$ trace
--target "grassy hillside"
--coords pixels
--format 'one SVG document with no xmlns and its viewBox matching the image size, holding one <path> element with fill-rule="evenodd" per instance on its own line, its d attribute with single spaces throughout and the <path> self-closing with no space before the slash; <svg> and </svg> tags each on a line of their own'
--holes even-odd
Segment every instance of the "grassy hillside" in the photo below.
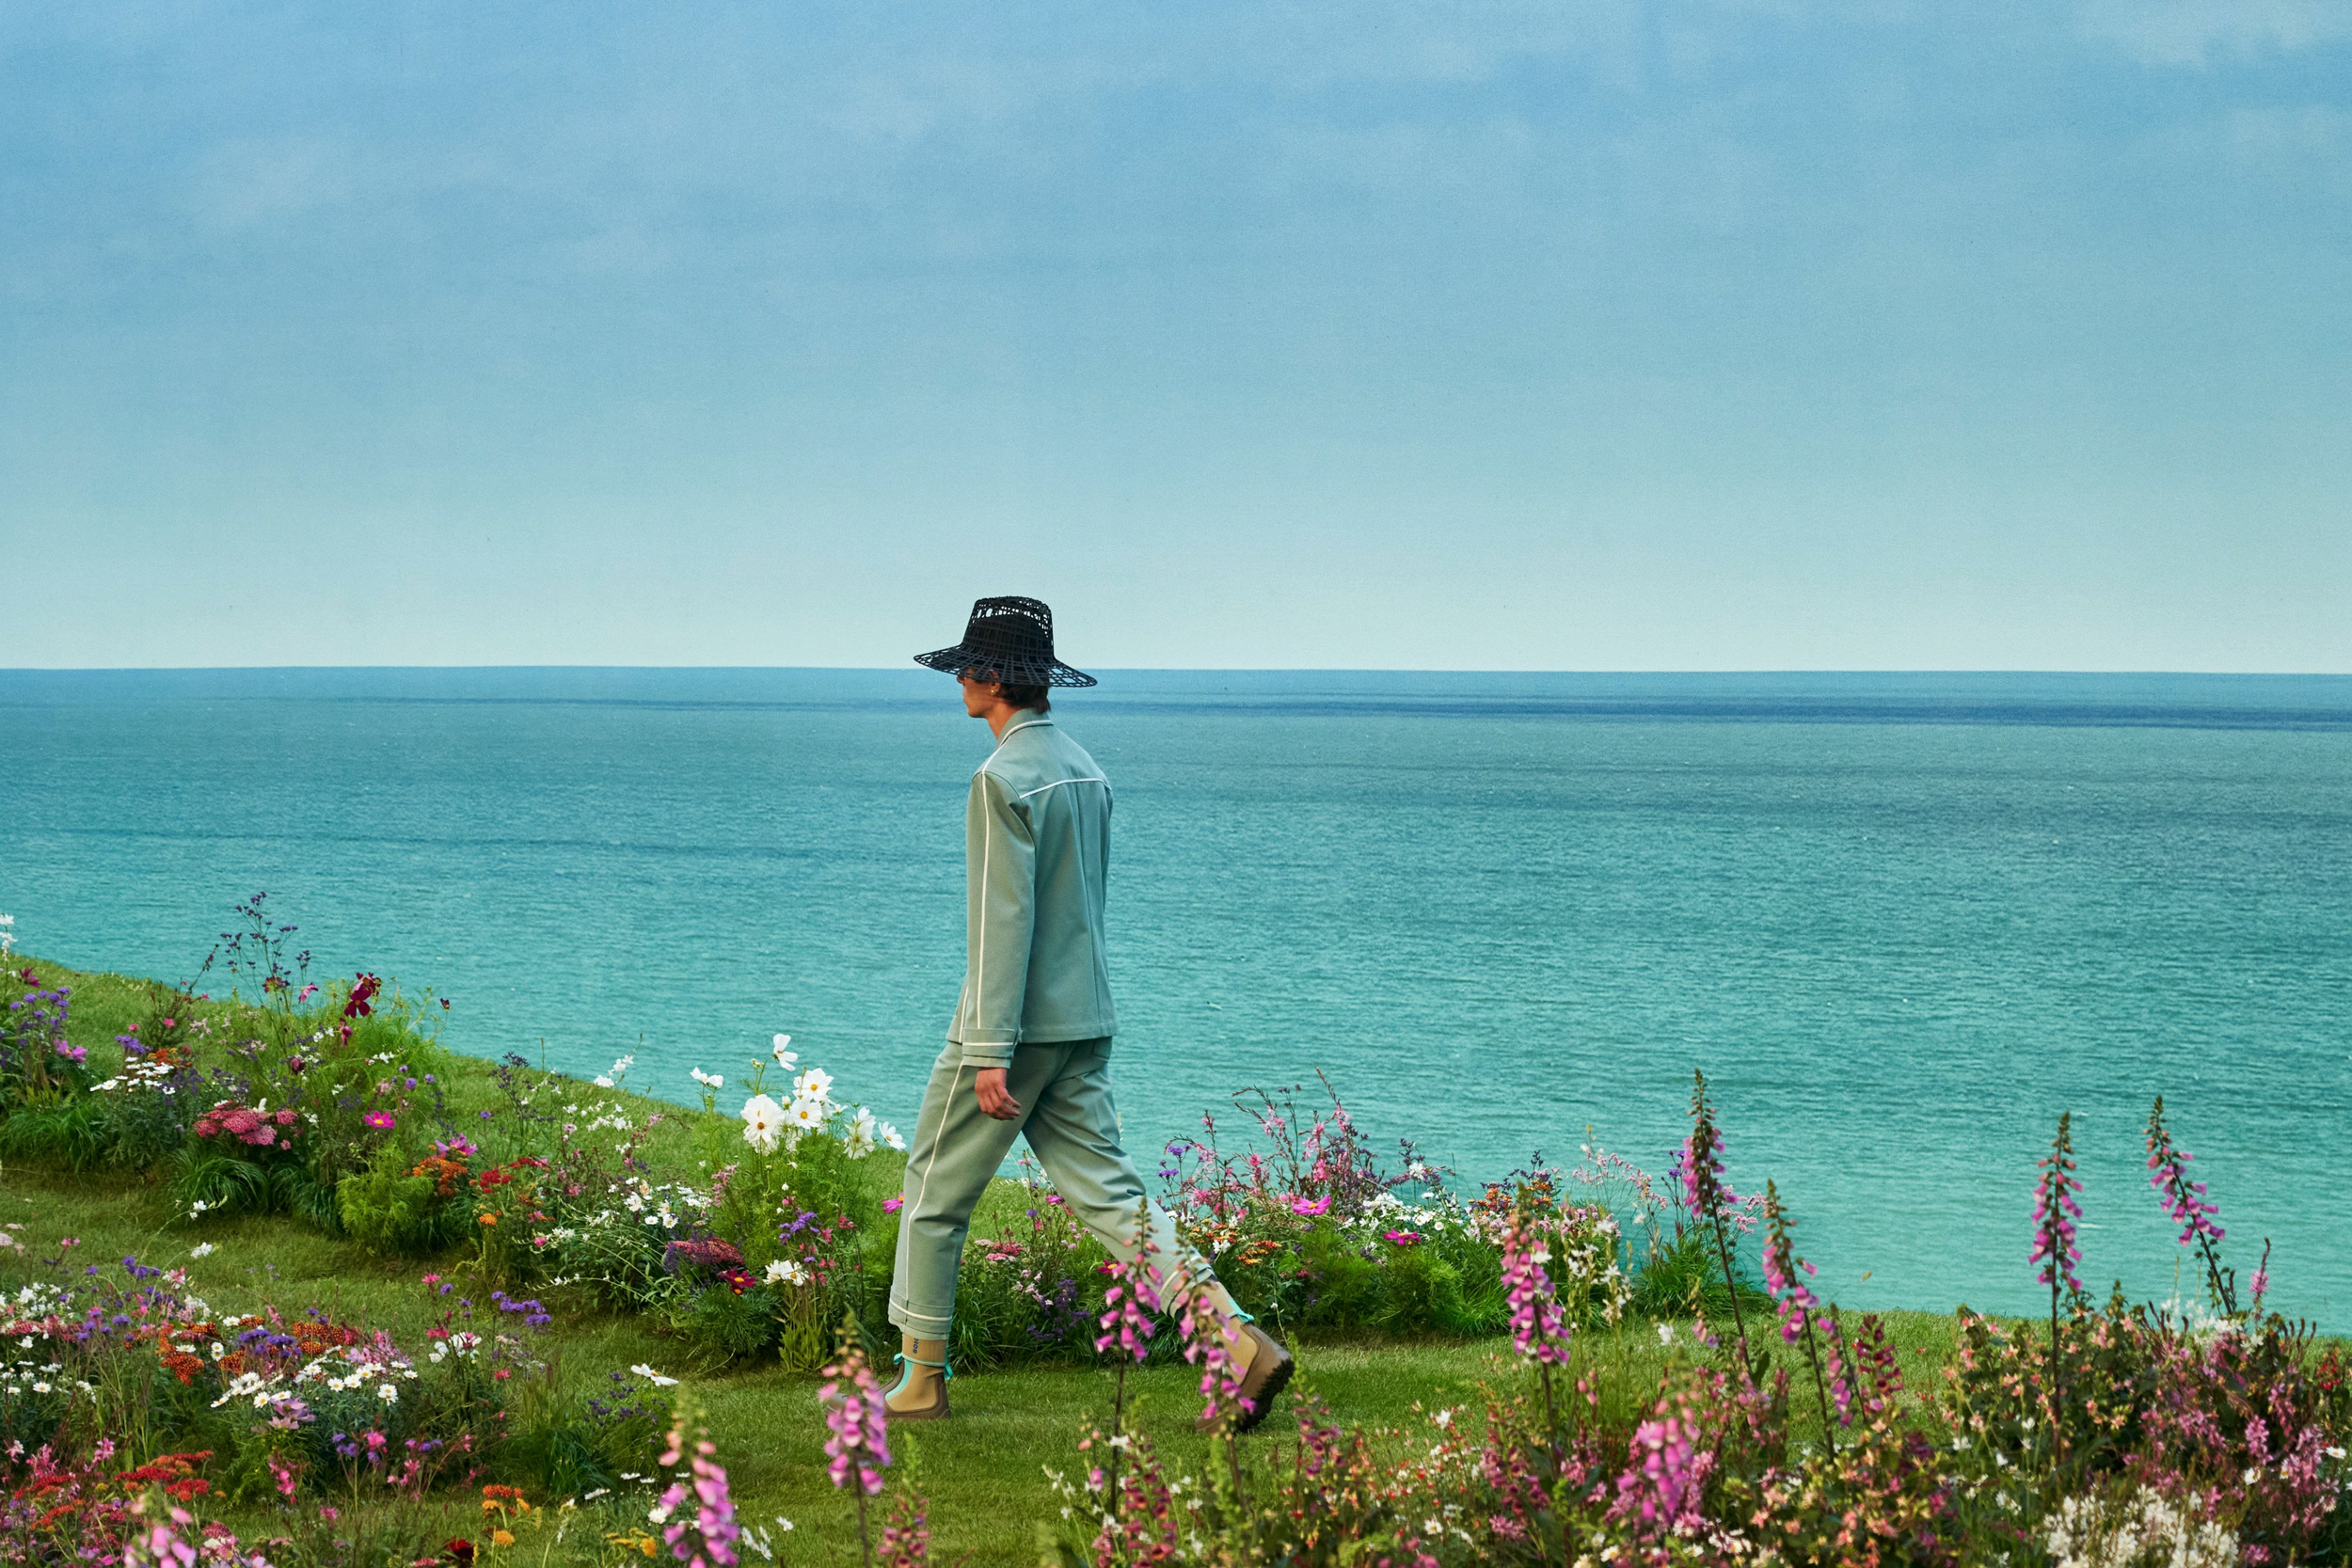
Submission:
<svg viewBox="0 0 2352 1568">
<path fill-rule="evenodd" d="M 673 1103 L 440 1050 L 431 998 L 374 990 L 199 1003 L 145 982 L 12 958 L 9 1053 L 0 1062 L 0 1310 L 19 1354 L 0 1379 L 1 1560 L 57 1560 L 74 1539 L 129 1542 L 167 1503 L 156 1487 L 281 1568 L 311 1563 L 605 1563 L 675 1555 L 647 1518 L 689 1461 L 695 1421 L 728 1476 L 735 1551 L 785 1562 L 858 1561 L 855 1495 L 830 1484 L 818 1364 L 861 1340 L 886 1358 L 881 1318 L 899 1159 L 803 1077 L 832 1131 L 764 1148 L 726 1110 Z M 2352 1394 L 2334 1349 L 2241 1313 L 2217 1328 L 2068 1301 L 2065 1349 L 2053 1358 L 2046 1327 L 1899 1312 L 1874 1321 L 1774 1307 L 1708 1272 L 1707 1213 L 1631 1244 L 1614 1220 L 1539 1185 L 1470 1203 L 1435 1191 L 1404 1204 L 1318 1121 L 1273 1182 L 1205 1161 L 1175 1198 L 1223 1272 L 1297 1346 L 1302 1371 L 1278 1413 L 1231 1451 L 1194 1432 L 1200 1374 L 1174 1357 L 1165 1325 L 1152 1362 L 1126 1373 L 1127 1443 L 1148 1444 L 1169 1477 L 1167 1561 L 1851 1560 L 1866 1537 L 1883 1560 L 2046 1561 L 2060 1530 L 2128 1546 L 2146 1497 L 2189 1510 L 2184 1528 L 2260 1546 L 2270 1560 L 2341 1560 Z M 960 1354 L 954 1420 L 891 1432 L 892 1497 L 928 1498 L 929 1551 L 944 1561 L 1031 1563 L 1105 1448 L 1116 1374 L 1090 1353 L 1104 1256 L 1040 1191 L 999 1182 L 976 1224 L 960 1311 L 977 1324 Z M 1148 1517 L 1104 1561 L 1155 1560 Z M 659 1462 L 673 1410 L 685 1413 L 689 1452 Z"/>
</svg>

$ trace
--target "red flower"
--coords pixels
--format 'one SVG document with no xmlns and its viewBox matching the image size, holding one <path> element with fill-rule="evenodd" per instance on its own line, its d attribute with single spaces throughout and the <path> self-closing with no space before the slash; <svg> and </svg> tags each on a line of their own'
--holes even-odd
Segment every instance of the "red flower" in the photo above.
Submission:
<svg viewBox="0 0 2352 1568">
<path fill-rule="evenodd" d="M 372 1016 L 373 1000 L 380 991 L 381 982 L 374 974 L 362 972 L 358 976 L 352 988 L 342 1014 L 346 1019 Z"/>
</svg>

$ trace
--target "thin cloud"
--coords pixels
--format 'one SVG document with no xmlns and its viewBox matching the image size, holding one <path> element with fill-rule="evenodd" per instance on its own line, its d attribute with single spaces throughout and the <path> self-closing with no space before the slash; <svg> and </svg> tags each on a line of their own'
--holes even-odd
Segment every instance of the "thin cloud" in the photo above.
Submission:
<svg viewBox="0 0 2352 1568">
<path fill-rule="evenodd" d="M 2352 7 L 2332 0 L 2090 0 L 2081 14 L 2082 29 L 2091 38 L 2118 46 L 2141 62 L 2153 65 L 2205 67 L 2230 59 L 2304 51 L 2352 38 Z"/>
</svg>

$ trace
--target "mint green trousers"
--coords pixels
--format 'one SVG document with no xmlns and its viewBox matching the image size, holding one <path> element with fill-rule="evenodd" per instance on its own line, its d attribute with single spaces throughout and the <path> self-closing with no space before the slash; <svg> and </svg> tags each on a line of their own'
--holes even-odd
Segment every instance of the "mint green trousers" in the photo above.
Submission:
<svg viewBox="0 0 2352 1568">
<path fill-rule="evenodd" d="M 1025 1136 L 1059 1197 L 1115 1256 L 1131 1262 L 1138 1254 L 1138 1207 L 1145 1204 L 1140 1251 L 1159 1297 L 1212 1277 L 1197 1254 L 1178 1242 L 1170 1216 L 1148 1198 L 1138 1171 L 1120 1146 L 1109 1076 L 1110 1038 L 1020 1046 L 1008 1069 L 1008 1090 L 1024 1109 L 1018 1120 L 999 1121 L 979 1109 L 975 1086 L 979 1066 L 961 1061 L 961 1047 L 951 1042 L 934 1064 L 910 1147 L 889 1308 L 890 1320 L 917 1338 L 945 1339 L 952 1319 L 959 1268 L 973 1209 L 1019 1136 Z"/>
</svg>

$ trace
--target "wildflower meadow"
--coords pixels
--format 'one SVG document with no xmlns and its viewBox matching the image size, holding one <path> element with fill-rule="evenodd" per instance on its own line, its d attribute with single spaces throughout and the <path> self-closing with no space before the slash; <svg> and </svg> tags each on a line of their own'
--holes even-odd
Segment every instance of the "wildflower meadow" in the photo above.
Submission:
<svg viewBox="0 0 2352 1568">
<path fill-rule="evenodd" d="M 2352 1559 L 2352 1402 L 2342 1348 L 2270 1310 L 2267 1258 L 2231 1235 L 2161 1100 L 2146 1120 L 2147 1197 L 2172 1220 L 2201 1302 L 2157 1306 L 2088 1291 L 2071 1119 L 2054 1106 L 2047 1156 L 2015 1180 L 2019 1269 L 2048 1294 L 2036 1318 L 1849 1313 L 1815 1291 L 1799 1193 L 1734 1191 L 1724 1151 L 1740 1129 L 1694 1078 L 1687 1140 L 1661 1176 L 1601 1149 L 1467 1187 L 1411 1149 L 1377 1156 L 1333 1088 L 1245 1093 L 1162 1152 L 1160 1199 L 1247 1309 L 1305 1350 L 1294 1393 L 1252 1436 L 1233 1436 L 1239 1384 L 1202 1307 L 1120 1266 L 1028 1168 L 992 1190 L 966 1252 L 953 1340 L 957 1420 L 901 1430 L 882 1404 L 897 1335 L 885 1322 L 903 1139 L 785 1033 L 697 1065 L 676 1101 L 648 1097 L 628 1055 L 591 1078 L 459 1056 L 439 1042 L 450 1002 L 366 972 L 321 978 L 260 894 L 184 985 L 76 975 L 11 953 L 0 1017 L 0 1562 L 443 1565 L 664 1560 L 712 1568 L 759 1561 L 1413 1565 L 1521 1563 L 2287 1564 Z"/>
</svg>

